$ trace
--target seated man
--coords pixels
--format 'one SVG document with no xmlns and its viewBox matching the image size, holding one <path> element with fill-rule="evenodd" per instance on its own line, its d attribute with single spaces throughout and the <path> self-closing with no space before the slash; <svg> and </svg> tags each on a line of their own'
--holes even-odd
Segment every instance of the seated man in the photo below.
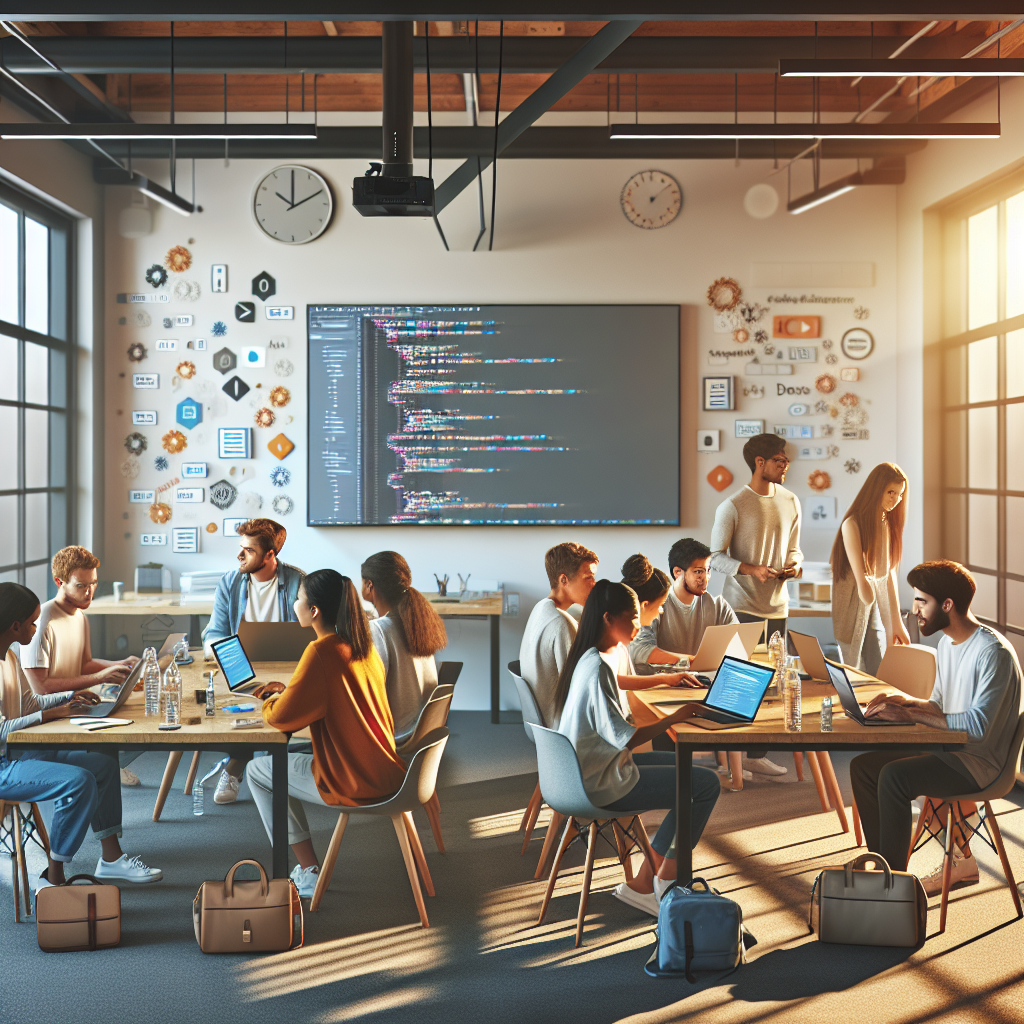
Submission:
<svg viewBox="0 0 1024 1024">
<path fill-rule="evenodd" d="M 692 657 L 698 649 L 708 626 L 738 623 L 738 618 L 729 603 L 722 596 L 714 597 L 707 592 L 710 572 L 711 550 L 704 544 L 692 537 L 676 541 L 669 553 L 668 560 L 673 583 L 660 615 L 650 625 L 642 627 L 629 649 L 638 673 L 644 675 L 658 670 L 653 666 L 675 664 L 684 656 Z"/>
<path fill-rule="evenodd" d="M 739 619 L 727 600 L 721 596 L 714 597 L 707 592 L 712 554 L 708 546 L 693 538 L 685 538 L 676 542 L 669 551 L 668 562 L 674 582 L 663 607 L 660 617 L 642 628 L 630 646 L 630 654 L 640 674 L 658 671 L 657 666 L 677 663 L 683 655 L 692 658 L 698 650 L 706 629 L 710 626 L 739 623 Z M 768 758 L 763 751 L 752 751 L 740 760 L 745 780 L 754 774 L 769 775 L 784 775 L 788 770 Z"/>
<path fill-rule="evenodd" d="M 84 547 L 70 546 L 59 550 L 52 560 L 51 572 L 59 591 L 55 598 L 42 604 L 38 626 L 33 642 L 20 647 L 21 664 L 36 694 L 85 690 L 103 683 L 121 683 L 138 659 L 132 656 L 120 661 L 111 661 L 94 658 L 92 654 L 88 619 L 84 613 L 91 605 L 98 583 L 99 559 Z M 121 757 L 121 783 L 128 785 L 139 785 L 139 778 L 125 766 L 137 757 L 137 753 Z"/>
<path fill-rule="evenodd" d="M 239 537 L 238 570 L 226 573 L 218 584 L 211 616 L 202 636 L 206 658 L 212 658 L 212 642 L 237 633 L 241 621 L 258 622 L 296 622 L 294 607 L 303 571 L 278 560 L 287 536 L 285 528 L 273 520 L 258 517 L 239 525 L 237 531 Z M 221 773 L 214 795 L 215 803 L 228 804 L 236 800 L 245 765 L 250 758 L 231 758 Z"/>
<path fill-rule="evenodd" d="M 575 542 L 566 542 L 554 546 L 545 553 L 545 568 L 551 589 L 548 596 L 536 604 L 527 620 L 520 651 L 521 676 L 530 685 L 547 728 L 556 728 L 555 694 L 560 673 L 576 634 L 577 622 L 566 610 L 574 604 L 583 605 L 596 582 L 598 558 L 594 552 Z"/>
<path fill-rule="evenodd" d="M 951 799 L 986 788 L 999 776 L 1008 757 L 1021 708 L 1021 668 L 1014 648 L 995 629 L 981 624 L 969 610 L 977 587 L 969 571 L 961 565 L 944 559 L 920 564 L 907 575 L 914 592 L 914 610 L 921 632 L 927 636 L 942 630 L 936 653 L 937 671 L 933 692 L 927 701 L 898 694 L 879 694 L 869 703 L 866 715 L 890 721 L 918 722 L 940 730 L 966 731 L 972 739 L 961 752 L 914 754 L 907 751 L 877 751 L 859 755 L 851 762 L 851 780 L 869 851 L 882 855 L 893 870 L 906 870 L 912 830 L 911 800 L 919 796 Z M 964 842 L 954 850 L 951 884 L 953 889 L 978 882 L 978 865 Z M 930 896 L 942 891 L 942 868 L 921 881 Z M 946 821 L 945 809 L 938 807 L 939 821 Z"/>
<path fill-rule="evenodd" d="M 139 857 L 129 857 L 121 850 L 122 818 L 121 792 L 117 774 L 116 752 L 71 750 L 24 750 L 12 761 L 5 746 L 9 733 L 47 721 L 71 716 L 83 697 L 69 690 L 36 694 L 10 647 L 14 642 L 30 648 L 42 612 L 35 594 L 17 583 L 0 583 L 0 714 L 0 799 L 12 801 L 54 800 L 54 812 L 50 831 L 51 849 L 49 866 L 40 879 L 38 887 L 64 883 L 64 868 L 82 844 L 89 821 L 101 845 L 101 855 L 92 874 L 101 879 L 153 882 L 162 879 L 162 872 L 145 864 Z"/>
</svg>

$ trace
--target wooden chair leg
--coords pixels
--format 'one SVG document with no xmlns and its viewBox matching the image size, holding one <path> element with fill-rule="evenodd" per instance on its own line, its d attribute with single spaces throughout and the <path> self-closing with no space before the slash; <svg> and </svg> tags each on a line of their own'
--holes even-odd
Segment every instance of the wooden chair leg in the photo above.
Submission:
<svg viewBox="0 0 1024 1024">
<path fill-rule="evenodd" d="M 589 828 L 588 844 L 578 913 L 574 947 L 579 948 L 582 944 L 584 922 L 589 898 L 598 834 L 598 825 L 597 821 L 592 821 Z"/>
<path fill-rule="evenodd" d="M 532 795 L 523 814 L 518 831 L 522 831 L 527 828 L 527 824 L 533 813 L 535 807 L 539 808 L 542 800 L 542 797 L 538 780 Z"/>
<path fill-rule="evenodd" d="M 804 781 L 804 757 L 802 752 L 796 751 L 793 754 L 796 775 L 799 782 Z"/>
<path fill-rule="evenodd" d="M 645 826 L 639 816 L 636 817 L 636 825 L 635 836 L 643 852 L 653 876 L 657 874 L 654 858 L 654 852 L 651 846 Z"/>
<path fill-rule="evenodd" d="M 153 814 L 153 822 L 159 821 L 165 802 L 171 788 L 176 771 L 183 753 L 179 751 L 173 751 L 168 754 L 168 758 L 154 807 Z"/>
<path fill-rule="evenodd" d="M 193 754 L 191 762 L 187 774 L 183 792 L 187 795 L 191 794 L 192 789 L 199 765 L 200 751 L 196 750 Z"/>
<path fill-rule="evenodd" d="M 443 854 L 446 852 L 443 840 L 440 821 L 440 804 L 435 792 L 429 801 L 423 806 L 427 816 L 438 851 Z"/>
<path fill-rule="evenodd" d="M 615 839 L 618 858 L 623 869 L 624 875 L 626 882 L 633 880 L 633 876 L 631 856 L 627 851 L 632 844 L 625 841 L 625 833 L 619 821 L 618 820 L 613 823 L 613 832 Z"/>
<path fill-rule="evenodd" d="M 986 820 L 989 827 L 1014 904 L 1018 919 L 1024 916 L 1021 899 L 1005 849 L 996 817 L 989 802 L 985 800 L 984 805 Z"/>
<path fill-rule="evenodd" d="M 15 924 L 20 923 L 21 919 L 19 881 L 19 870 L 18 859 L 15 852 L 11 853 L 11 861 L 12 887 L 14 900 Z"/>
<path fill-rule="evenodd" d="M 861 822 L 855 796 L 852 799 L 851 813 L 853 821 L 854 833 L 857 847 L 863 846 L 863 835 Z"/>
<path fill-rule="evenodd" d="M 14 826 L 14 835 L 17 853 L 17 859 L 20 869 L 23 886 L 23 896 L 26 916 L 32 916 L 31 893 L 24 844 L 24 834 L 21 827 L 21 816 L 19 804 L 14 804 L 12 808 L 12 819 Z"/>
<path fill-rule="evenodd" d="M 540 793 L 539 782 L 538 785 L 528 807 L 528 816 L 525 827 L 525 832 L 521 855 L 524 855 L 532 838 L 532 834 L 542 806 L 542 797 Z"/>
<path fill-rule="evenodd" d="M 816 751 L 807 751 L 807 759 L 820 801 L 823 813 L 830 810 L 830 805 Z"/>
<path fill-rule="evenodd" d="M 36 831 L 44 851 L 48 858 L 51 851 L 48 833 L 43 820 L 38 803 L 31 803 L 31 812 Z"/>
<path fill-rule="evenodd" d="M 939 934 L 943 933 L 945 928 L 953 855 L 952 827 L 953 819 L 952 802 L 947 807 L 947 817 L 945 851 L 943 865 L 943 873 L 940 914 Z"/>
<path fill-rule="evenodd" d="M 545 895 L 543 899 L 537 923 L 539 925 L 543 923 L 547 908 L 551 899 L 563 856 L 572 839 L 575 819 L 570 816 L 566 821 L 566 825 L 556 854 L 553 862 Z"/>
<path fill-rule="evenodd" d="M 429 922 L 415 862 L 405 824 L 401 815 L 395 815 L 391 820 L 400 845 L 410 883 L 422 926 L 428 928 Z"/>
<path fill-rule="evenodd" d="M 403 812 L 402 816 L 405 823 L 411 847 L 426 894 L 432 897 L 435 895 L 434 888 L 416 826 L 411 812 Z"/>
<path fill-rule="evenodd" d="M 552 809 L 550 821 L 548 825 L 538 864 L 533 878 L 538 880 L 544 876 L 549 869 L 550 860 L 557 846 L 557 841 L 562 825 L 565 820 L 564 816 Z"/>
<path fill-rule="evenodd" d="M 849 833 L 850 827 L 846 815 L 844 801 L 832 764 L 830 756 L 827 751 L 818 751 L 818 757 L 819 763 L 826 786 L 832 797 L 832 805 L 835 810 L 843 833 Z"/>
<path fill-rule="evenodd" d="M 319 908 L 322 899 L 329 887 L 341 842 L 349 819 L 349 814 L 341 813 L 332 835 L 327 852 L 321 864 L 316 885 L 310 905 L 310 912 L 316 912 Z"/>
<path fill-rule="evenodd" d="M 920 811 L 908 852 L 908 865 L 911 856 L 927 825 L 934 813 L 934 808 L 930 797 L 926 797 Z"/>
<path fill-rule="evenodd" d="M 728 754 L 728 764 L 730 769 L 731 779 L 730 789 L 734 791 L 741 791 L 743 787 L 742 762 L 742 752 L 736 751 L 730 751 Z"/>
</svg>

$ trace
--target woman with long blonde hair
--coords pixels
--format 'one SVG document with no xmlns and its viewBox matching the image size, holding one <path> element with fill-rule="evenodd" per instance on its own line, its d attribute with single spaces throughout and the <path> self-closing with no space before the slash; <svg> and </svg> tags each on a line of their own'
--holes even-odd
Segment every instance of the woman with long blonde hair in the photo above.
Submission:
<svg viewBox="0 0 1024 1024">
<path fill-rule="evenodd" d="M 898 575 L 906 510 L 908 482 L 904 471 L 894 463 L 884 462 L 871 471 L 847 512 L 833 546 L 830 560 L 832 569 L 832 615 L 835 635 L 845 663 L 874 675 L 887 646 L 892 643 L 909 644 L 910 638 L 902 621 L 898 593 Z"/>
</svg>

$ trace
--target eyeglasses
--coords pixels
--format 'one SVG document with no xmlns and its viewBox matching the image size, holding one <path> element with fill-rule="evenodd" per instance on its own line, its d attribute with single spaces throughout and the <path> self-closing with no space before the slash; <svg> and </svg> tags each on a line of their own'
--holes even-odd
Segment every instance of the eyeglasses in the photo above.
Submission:
<svg viewBox="0 0 1024 1024">
<path fill-rule="evenodd" d="M 80 592 L 85 592 L 94 591 L 98 586 L 98 582 L 84 584 L 76 582 L 65 582 L 64 585 L 66 589 L 72 589 Z"/>
<path fill-rule="evenodd" d="M 773 462 L 777 464 L 782 468 L 789 467 L 790 461 L 787 457 L 783 456 L 775 456 L 769 461 Z"/>
</svg>

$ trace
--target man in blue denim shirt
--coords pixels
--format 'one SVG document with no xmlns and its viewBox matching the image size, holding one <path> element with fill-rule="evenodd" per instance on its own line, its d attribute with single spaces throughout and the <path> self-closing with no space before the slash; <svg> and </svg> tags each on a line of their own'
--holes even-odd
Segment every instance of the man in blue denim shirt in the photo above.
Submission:
<svg viewBox="0 0 1024 1024">
<path fill-rule="evenodd" d="M 299 583 L 305 574 L 299 569 L 280 561 L 278 556 L 286 540 L 286 529 L 274 520 L 259 518 L 240 524 L 237 530 L 240 541 L 238 557 L 239 570 L 225 574 L 219 583 L 210 620 L 202 635 L 206 657 L 212 656 L 212 642 L 237 633 L 241 621 L 264 622 L 297 622 L 293 606 L 298 594 Z M 215 803 L 224 804 L 235 801 L 246 761 L 233 757 L 222 772 L 214 796 Z"/>
</svg>

